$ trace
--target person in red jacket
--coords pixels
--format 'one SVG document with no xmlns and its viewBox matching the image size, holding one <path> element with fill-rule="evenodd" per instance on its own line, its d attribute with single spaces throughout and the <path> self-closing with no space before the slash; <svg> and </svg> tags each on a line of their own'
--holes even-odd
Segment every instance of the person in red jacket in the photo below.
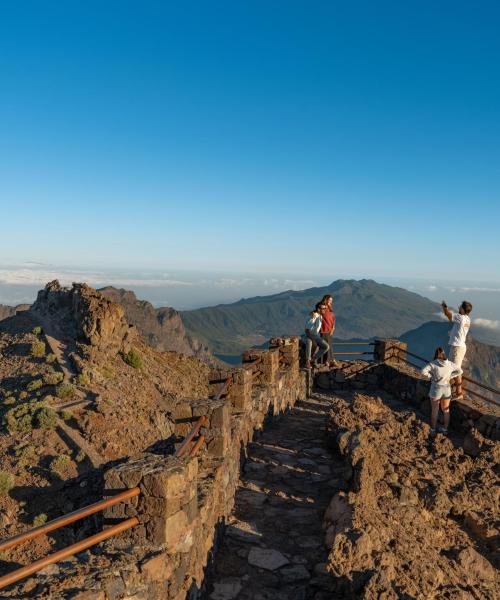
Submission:
<svg viewBox="0 0 500 600">
<path fill-rule="evenodd" d="M 333 308 L 333 296 L 329 294 L 326 294 L 321 301 L 323 308 L 321 313 L 322 321 L 320 335 L 328 343 L 329 347 L 328 351 L 324 357 L 324 361 L 331 366 L 335 366 L 336 362 L 333 358 L 333 353 L 332 340 L 336 322 L 336 317 Z"/>
</svg>

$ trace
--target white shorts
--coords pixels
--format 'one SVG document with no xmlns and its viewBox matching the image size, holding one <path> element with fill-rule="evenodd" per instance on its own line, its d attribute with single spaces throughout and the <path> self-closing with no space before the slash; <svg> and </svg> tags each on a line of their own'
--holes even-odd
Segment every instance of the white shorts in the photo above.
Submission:
<svg viewBox="0 0 500 600">
<path fill-rule="evenodd" d="M 451 399 L 451 385 L 441 385 L 433 383 L 432 382 L 429 395 L 432 400 L 446 400 Z"/>
<path fill-rule="evenodd" d="M 466 346 L 449 346 L 449 354 L 448 359 L 459 367 L 461 368 L 466 352 Z"/>
</svg>

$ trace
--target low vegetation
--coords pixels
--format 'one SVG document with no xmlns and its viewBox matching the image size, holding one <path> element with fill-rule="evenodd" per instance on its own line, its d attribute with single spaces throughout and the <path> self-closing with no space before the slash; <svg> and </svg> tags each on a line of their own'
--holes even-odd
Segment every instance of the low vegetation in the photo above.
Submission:
<svg viewBox="0 0 500 600">
<path fill-rule="evenodd" d="M 84 386 L 88 385 L 88 379 L 86 375 L 87 374 L 81 373 L 75 377 L 75 383 L 80 386 Z"/>
<path fill-rule="evenodd" d="M 37 390 L 43 387 L 44 383 L 42 379 L 37 379 L 33 380 L 27 384 L 26 388 L 28 392 L 32 392 Z"/>
<path fill-rule="evenodd" d="M 76 392 L 76 391 L 73 385 L 68 383 L 60 383 L 56 388 L 56 393 L 57 397 L 61 399 L 70 398 L 74 396 Z"/>
<path fill-rule="evenodd" d="M 59 371 L 55 371 L 57 372 L 50 373 L 44 376 L 43 381 L 45 385 L 57 385 L 63 381 L 64 377 L 63 373 Z"/>
<path fill-rule="evenodd" d="M 132 349 L 122 355 L 122 357 L 125 363 L 137 369 L 142 367 L 142 357 L 136 350 Z"/>
<path fill-rule="evenodd" d="M 10 434 L 25 433 L 31 432 L 33 428 L 48 429 L 55 427 L 57 420 L 57 415 L 53 409 L 44 405 L 43 402 L 32 401 L 18 405 L 6 411 L 2 420 L 3 428 L 7 430 Z"/>
<path fill-rule="evenodd" d="M 50 407 L 43 406 L 34 413 L 33 423 L 36 428 L 45 429 L 54 429 L 57 424 L 57 413 Z"/>
<path fill-rule="evenodd" d="M 57 357 L 56 356 L 56 355 L 52 353 L 48 353 L 46 357 L 46 362 L 49 364 L 51 364 L 55 362 Z"/>
<path fill-rule="evenodd" d="M 34 527 L 38 527 L 45 524 L 47 522 L 48 518 L 46 514 L 45 513 L 41 513 L 35 517 L 33 521 L 33 525 Z"/>
<path fill-rule="evenodd" d="M 44 342 L 42 341 L 37 341 L 32 343 L 31 348 L 31 355 L 34 357 L 40 358 L 45 356 L 46 350 L 46 346 Z"/>
<path fill-rule="evenodd" d="M 50 469 L 53 474 L 59 478 L 63 479 L 68 469 L 71 464 L 71 459 L 68 455 L 62 454 L 52 459 L 50 465 Z"/>
<path fill-rule="evenodd" d="M 5 496 L 9 493 L 14 486 L 15 481 L 14 477 L 11 473 L 1 470 L 0 473 L 0 497 Z"/>
<path fill-rule="evenodd" d="M 33 334 L 39 336 L 37 335 L 41 335 L 43 332 L 43 330 L 41 326 L 35 326 L 32 331 Z"/>
</svg>

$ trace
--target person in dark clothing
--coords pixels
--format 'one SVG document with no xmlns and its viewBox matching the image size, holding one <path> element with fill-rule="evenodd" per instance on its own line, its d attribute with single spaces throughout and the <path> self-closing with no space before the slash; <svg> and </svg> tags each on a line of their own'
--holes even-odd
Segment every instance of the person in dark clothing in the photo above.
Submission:
<svg viewBox="0 0 500 600">
<path fill-rule="evenodd" d="M 327 342 L 329 347 L 328 351 L 324 356 L 323 360 L 331 366 L 335 366 L 336 362 L 333 358 L 333 347 L 332 343 L 334 330 L 335 330 L 336 318 L 333 308 L 333 295 L 328 294 L 323 297 L 320 304 L 323 306 L 321 313 L 322 321 L 320 334 L 323 339 Z"/>
</svg>

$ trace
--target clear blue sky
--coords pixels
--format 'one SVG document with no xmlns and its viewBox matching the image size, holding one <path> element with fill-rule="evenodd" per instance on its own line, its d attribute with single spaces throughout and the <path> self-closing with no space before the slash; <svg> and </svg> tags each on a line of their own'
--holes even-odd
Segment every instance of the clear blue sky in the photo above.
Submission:
<svg viewBox="0 0 500 600">
<path fill-rule="evenodd" d="M 250 0 L 220 2 L 0 1 L 0 261 L 35 261 L 76 266 L 225 270 L 447 277 L 498 281 L 500 196 L 500 10 L 498 2 L 331 2 Z"/>
</svg>

